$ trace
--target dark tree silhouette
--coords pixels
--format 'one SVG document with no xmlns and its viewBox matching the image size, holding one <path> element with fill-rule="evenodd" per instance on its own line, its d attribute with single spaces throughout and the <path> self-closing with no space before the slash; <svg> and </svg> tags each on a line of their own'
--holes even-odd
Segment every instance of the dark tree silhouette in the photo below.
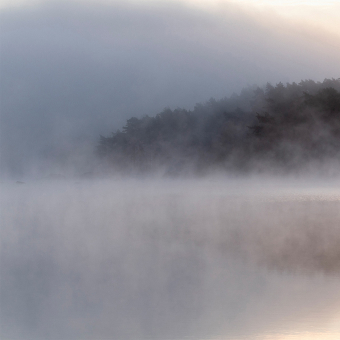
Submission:
<svg viewBox="0 0 340 340">
<path fill-rule="evenodd" d="M 119 170 L 149 171 L 159 166 L 167 168 L 171 172 L 181 173 L 188 168 L 199 171 L 213 167 L 232 168 L 238 169 L 242 167 L 251 168 L 255 161 L 267 160 L 290 169 L 312 159 L 322 159 L 338 156 L 340 148 L 340 79 L 325 79 L 322 83 L 309 80 L 285 85 L 279 82 L 275 87 L 269 83 L 263 88 L 253 86 L 242 91 L 240 95 L 234 94 L 229 98 L 224 98 L 218 101 L 212 98 L 204 104 L 197 104 L 192 111 L 178 108 L 174 110 L 167 108 L 153 117 L 145 116 L 140 118 L 134 117 L 128 119 L 125 126 L 110 137 L 100 136 L 97 153 L 112 169 Z"/>
</svg>

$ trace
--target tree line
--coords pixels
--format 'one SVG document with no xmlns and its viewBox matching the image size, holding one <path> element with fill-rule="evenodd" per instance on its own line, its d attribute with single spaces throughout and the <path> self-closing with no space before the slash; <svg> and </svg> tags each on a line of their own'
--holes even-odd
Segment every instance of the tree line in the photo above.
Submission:
<svg viewBox="0 0 340 340">
<path fill-rule="evenodd" d="M 203 173 L 212 169 L 219 169 L 245 171 L 270 167 L 291 170 L 300 168 L 309 164 L 331 160 L 338 160 L 340 155 L 340 78 L 338 79 L 325 79 L 322 83 L 308 80 L 298 83 L 279 83 L 275 86 L 268 83 L 265 87 L 251 86 L 232 96 L 217 100 L 212 98 L 204 104 L 196 104 L 193 110 L 178 109 L 172 110 L 167 108 L 154 116 L 134 117 L 128 119 L 125 126 L 108 137 L 100 136 L 97 154 L 107 169 L 120 172 L 147 172 L 162 169 L 169 175 L 179 175 L 187 172 Z"/>
</svg>

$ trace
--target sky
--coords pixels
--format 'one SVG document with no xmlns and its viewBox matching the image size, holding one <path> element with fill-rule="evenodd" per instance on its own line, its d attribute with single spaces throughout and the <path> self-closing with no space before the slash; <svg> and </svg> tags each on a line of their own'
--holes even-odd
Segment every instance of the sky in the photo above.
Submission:
<svg viewBox="0 0 340 340">
<path fill-rule="evenodd" d="M 1 116 L 0 139 L 2 175 L 23 176 L 34 173 L 63 172 L 70 161 L 77 165 L 78 172 L 87 171 L 86 155 L 92 154 L 100 134 L 107 136 L 123 126 L 126 120 L 132 116 L 155 115 L 166 107 L 192 109 L 196 103 L 208 101 L 211 97 L 220 99 L 253 84 L 297 82 L 304 79 L 322 80 L 339 77 L 340 43 L 340 1 L 263 1 L 258 0 L 208 1 L 198 0 L 168 1 L 164 0 L 152 1 L 135 0 L 131 1 L 55 1 L 1 0 L 0 5 L 1 39 L 0 81 L 1 101 Z"/>
</svg>

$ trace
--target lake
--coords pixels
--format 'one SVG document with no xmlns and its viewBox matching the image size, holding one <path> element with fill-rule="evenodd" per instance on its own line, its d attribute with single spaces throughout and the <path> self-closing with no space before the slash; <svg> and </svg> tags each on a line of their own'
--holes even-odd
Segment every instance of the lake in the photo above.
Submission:
<svg viewBox="0 0 340 340">
<path fill-rule="evenodd" d="M 234 178 L 186 179 L 166 180 L 136 179 L 79 181 L 75 180 L 29 181 L 23 184 L 7 181 L 1 182 L 1 302 L 0 306 L 1 339 L 97 339 L 224 339 L 229 340 L 254 339 L 340 339 L 340 182 L 335 180 L 268 179 L 255 177 L 246 179 Z"/>
</svg>

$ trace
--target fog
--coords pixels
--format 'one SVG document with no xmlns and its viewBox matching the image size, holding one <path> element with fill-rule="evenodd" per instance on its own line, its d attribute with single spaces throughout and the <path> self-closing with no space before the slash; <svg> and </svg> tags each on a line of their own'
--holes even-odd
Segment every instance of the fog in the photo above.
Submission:
<svg viewBox="0 0 340 340">
<path fill-rule="evenodd" d="M 240 92 L 242 88 L 255 84 L 299 81 L 305 79 L 321 80 L 338 76 L 339 57 L 339 35 L 322 21 L 312 21 L 306 10 L 304 17 L 286 17 L 282 11 L 226 2 L 222 2 L 214 7 L 193 5 L 187 2 L 104 2 L 42 1 L 24 5 L 4 7 L 0 10 L 1 28 L 1 172 L 3 176 L 18 178 L 29 176 L 39 177 L 54 172 L 68 172 L 83 173 L 89 171 L 92 154 L 100 135 L 108 135 L 124 125 L 126 119 L 132 116 L 155 115 L 165 107 L 192 109 L 196 103 L 204 102 L 211 97 L 218 99 Z"/>
<path fill-rule="evenodd" d="M 170 1 L 5 1 L 0 1 L 1 44 L 0 79 L 1 110 L 0 130 L 0 338 L 9 340 L 144 339 L 340 339 L 340 264 L 339 124 L 340 91 L 339 68 L 340 50 L 337 14 L 339 5 L 318 11 L 307 6 L 290 12 L 275 5 L 253 5 L 246 1 Z M 295 112 L 298 123 L 288 130 Z"/>
<path fill-rule="evenodd" d="M 24 184 L 9 182 L 1 183 L 1 339 L 8 339 L 217 339 L 256 339 L 260 338 L 285 339 L 295 335 L 302 340 L 305 333 L 312 338 L 335 339 L 339 337 L 339 306 L 340 242 L 339 221 L 340 215 L 338 182 L 312 182 L 304 180 L 278 180 L 252 177 L 247 179 L 155 180 L 52 181 L 42 180 Z"/>
</svg>

